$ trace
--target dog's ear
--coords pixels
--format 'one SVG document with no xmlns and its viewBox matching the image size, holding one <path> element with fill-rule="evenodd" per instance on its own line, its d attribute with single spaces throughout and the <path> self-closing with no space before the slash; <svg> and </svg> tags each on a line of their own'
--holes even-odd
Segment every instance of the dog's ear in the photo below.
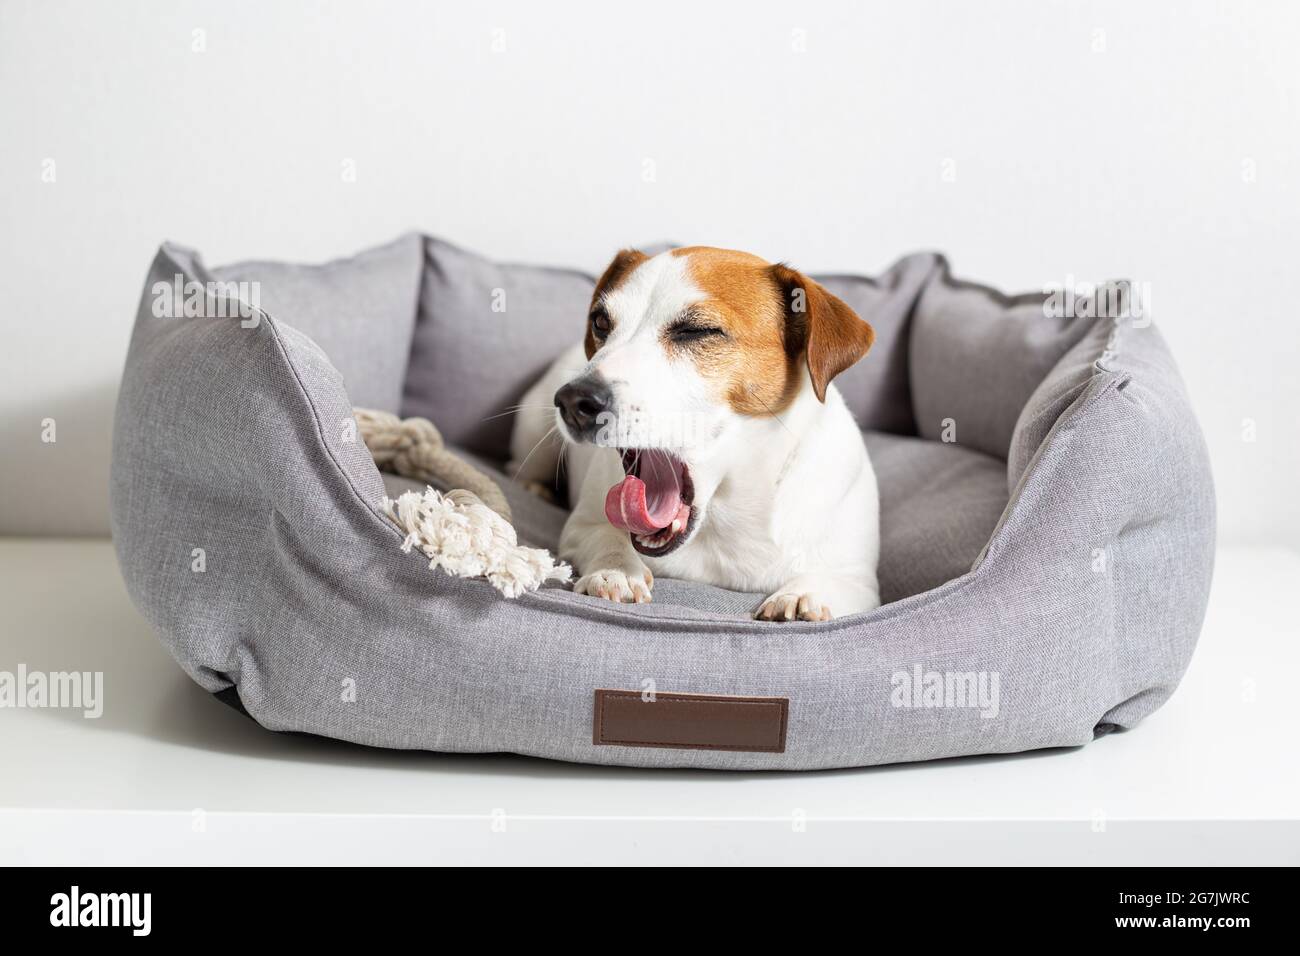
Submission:
<svg viewBox="0 0 1300 956">
<path fill-rule="evenodd" d="M 804 353 L 815 393 L 820 401 L 824 402 L 827 388 L 831 381 L 866 355 L 874 341 L 874 330 L 845 303 L 816 282 L 797 271 L 779 263 L 771 267 L 771 275 L 782 296 L 786 317 L 787 348 Z"/>
</svg>

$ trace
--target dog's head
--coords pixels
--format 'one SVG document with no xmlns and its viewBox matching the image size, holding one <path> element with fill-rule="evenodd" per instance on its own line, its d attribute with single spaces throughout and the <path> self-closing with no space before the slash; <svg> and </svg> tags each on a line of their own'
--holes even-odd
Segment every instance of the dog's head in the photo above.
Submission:
<svg viewBox="0 0 1300 956">
<path fill-rule="evenodd" d="M 726 448 L 753 436 L 754 423 L 770 423 L 808 391 L 823 403 L 832 378 L 858 361 L 872 345 L 874 331 L 842 301 L 799 272 L 743 252 L 692 246 L 650 257 L 633 249 L 621 251 L 596 284 L 587 321 L 585 370 L 555 394 L 560 430 L 568 440 L 614 447 L 622 452 L 626 478 L 607 492 L 606 513 L 612 524 L 629 532 L 637 551 L 662 557 L 682 545 L 698 530 L 709 500 L 726 473 Z"/>
</svg>

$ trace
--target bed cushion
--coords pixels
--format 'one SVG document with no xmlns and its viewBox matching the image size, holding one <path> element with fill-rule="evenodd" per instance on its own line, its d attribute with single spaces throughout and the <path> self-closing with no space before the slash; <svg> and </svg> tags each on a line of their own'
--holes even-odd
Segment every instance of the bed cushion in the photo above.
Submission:
<svg viewBox="0 0 1300 956">
<path fill-rule="evenodd" d="M 410 233 L 390 243 L 349 257 L 318 265 L 257 261 L 245 261 L 211 269 L 212 278 L 224 282 L 258 282 L 262 309 L 272 315 L 293 314 L 296 328 L 314 340 L 337 367 L 356 406 L 395 412 L 399 411 L 415 316 L 415 307 L 422 279 L 422 237 Z"/>
<path fill-rule="evenodd" d="M 433 419 L 448 443 L 499 460 L 508 457 L 511 420 L 508 412 L 519 403 L 530 384 L 540 377 L 558 354 L 580 340 L 594 285 L 593 277 L 578 271 L 496 262 L 432 237 L 424 243 L 425 276 L 410 354 L 410 370 L 402 398 L 402 415 Z"/>
<path fill-rule="evenodd" d="M 1098 321 L 1094 318 L 1055 317 L 1045 314 L 1046 293 L 1034 292 L 1010 296 L 987 286 L 954 278 L 945 260 L 918 299 L 910 333 L 910 378 L 918 433 L 931 440 L 954 439 L 962 445 L 1007 460 L 1015 424 L 1031 395 L 1058 362 Z"/>
<path fill-rule="evenodd" d="M 889 603 L 933 589 L 970 571 L 988 541 L 1008 502 L 1005 462 L 963 446 L 879 433 L 866 433 L 870 457 L 877 474 L 880 497 L 881 555 L 878 569 L 882 602 Z"/>
</svg>

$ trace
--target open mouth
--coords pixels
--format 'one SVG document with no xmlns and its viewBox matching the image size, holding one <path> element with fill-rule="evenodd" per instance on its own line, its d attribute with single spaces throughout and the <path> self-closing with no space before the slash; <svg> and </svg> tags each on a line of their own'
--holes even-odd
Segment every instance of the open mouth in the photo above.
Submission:
<svg viewBox="0 0 1300 956">
<path fill-rule="evenodd" d="M 690 537 L 695 517 L 692 507 L 694 488 L 688 468 L 682 460 L 666 450 L 652 449 L 621 449 L 625 478 L 608 491 L 604 511 L 611 524 L 629 533 L 634 549 L 647 556 L 663 556 L 676 549 Z"/>
</svg>

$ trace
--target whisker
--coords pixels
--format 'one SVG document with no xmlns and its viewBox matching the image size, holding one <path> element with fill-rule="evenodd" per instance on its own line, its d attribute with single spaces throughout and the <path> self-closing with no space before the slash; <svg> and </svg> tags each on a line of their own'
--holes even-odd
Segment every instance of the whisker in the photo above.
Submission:
<svg viewBox="0 0 1300 956">
<path fill-rule="evenodd" d="M 559 489 L 561 478 L 561 468 L 566 465 L 565 459 L 570 447 L 567 443 L 562 443 L 556 460 L 555 473 L 553 484 L 555 488 Z"/>
<path fill-rule="evenodd" d="M 519 474 L 522 473 L 527 463 L 534 453 L 556 432 L 558 425 L 552 425 L 550 429 L 543 435 L 527 454 L 523 460 L 518 466 L 512 479 L 517 482 Z"/>
<path fill-rule="evenodd" d="M 553 405 L 539 404 L 523 404 L 511 407 L 504 411 L 481 419 L 481 422 L 486 422 L 516 414 L 521 411 L 528 410 L 538 410 L 545 411 L 554 407 Z"/>
</svg>

